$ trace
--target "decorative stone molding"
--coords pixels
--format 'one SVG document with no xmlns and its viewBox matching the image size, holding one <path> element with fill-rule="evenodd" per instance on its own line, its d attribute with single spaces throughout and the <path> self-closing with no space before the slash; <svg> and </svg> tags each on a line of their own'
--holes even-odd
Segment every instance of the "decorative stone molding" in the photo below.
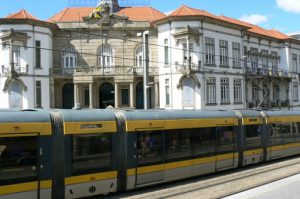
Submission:
<svg viewBox="0 0 300 199">
<path fill-rule="evenodd" d="M 196 88 L 200 88 L 201 86 L 201 84 L 198 79 L 196 75 L 192 74 L 188 76 L 187 74 L 183 74 L 180 78 L 178 83 L 177 86 L 178 90 L 180 88 L 182 88 L 182 84 L 184 80 L 184 79 L 189 78 L 193 79 L 193 82 L 194 80 L 196 86 L 198 87 Z"/>
<path fill-rule="evenodd" d="M 13 77 L 15 78 L 7 78 L 4 85 L 3 92 L 7 92 L 8 89 L 10 84 L 13 82 L 16 82 L 21 86 L 22 90 L 26 92 L 27 91 L 27 87 L 24 83 L 23 80 L 17 77 Z"/>
</svg>

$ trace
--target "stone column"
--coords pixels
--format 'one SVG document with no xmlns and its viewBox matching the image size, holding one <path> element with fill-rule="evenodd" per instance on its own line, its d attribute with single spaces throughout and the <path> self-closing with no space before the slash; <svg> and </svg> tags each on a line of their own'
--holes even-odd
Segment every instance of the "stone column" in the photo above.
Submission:
<svg viewBox="0 0 300 199">
<path fill-rule="evenodd" d="M 119 108 L 119 95 L 118 97 L 119 94 L 118 89 L 119 91 L 118 85 L 119 87 L 119 83 L 115 82 L 115 94 L 114 92 L 115 96 L 115 108 Z"/>
<path fill-rule="evenodd" d="M 76 83 L 74 83 L 74 108 L 80 107 L 79 96 L 79 85 Z"/>
<path fill-rule="evenodd" d="M 154 95 L 155 103 L 154 108 L 159 108 L 159 84 L 160 83 L 156 82 L 154 84 Z"/>
<path fill-rule="evenodd" d="M 55 82 L 54 78 L 50 78 L 50 108 L 58 108 L 54 106 L 58 106 L 55 104 L 55 95 L 56 97 L 55 92 Z"/>
<path fill-rule="evenodd" d="M 134 89 L 133 82 L 131 82 L 130 85 L 130 108 L 135 108 L 134 105 Z"/>
<path fill-rule="evenodd" d="M 90 101 L 89 108 L 92 109 L 93 107 L 93 84 L 91 83 L 89 83 L 89 103 Z"/>
</svg>

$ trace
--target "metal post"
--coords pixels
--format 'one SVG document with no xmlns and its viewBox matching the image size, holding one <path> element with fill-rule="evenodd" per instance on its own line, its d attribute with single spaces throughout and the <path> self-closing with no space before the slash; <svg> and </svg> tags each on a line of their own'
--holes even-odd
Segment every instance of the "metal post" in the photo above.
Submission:
<svg viewBox="0 0 300 199">
<path fill-rule="evenodd" d="M 144 31 L 143 34 L 143 59 L 144 57 L 143 66 L 143 83 L 144 101 L 144 109 L 147 110 L 149 106 L 148 99 L 149 98 L 148 85 L 149 73 L 148 75 L 149 61 L 149 56 L 148 41 L 148 37 L 149 31 Z"/>
</svg>

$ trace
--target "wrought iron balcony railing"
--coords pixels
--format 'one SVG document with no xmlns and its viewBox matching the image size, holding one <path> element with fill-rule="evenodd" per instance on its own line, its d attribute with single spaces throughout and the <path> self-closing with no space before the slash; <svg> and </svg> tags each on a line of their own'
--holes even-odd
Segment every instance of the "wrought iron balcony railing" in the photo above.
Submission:
<svg viewBox="0 0 300 199">
<path fill-rule="evenodd" d="M 92 75 L 99 76 L 105 76 L 126 75 L 136 75 L 138 76 L 143 75 L 143 67 L 122 66 L 97 66 L 95 67 L 86 67 L 66 68 L 54 68 L 50 69 L 50 74 L 53 76 L 78 76 L 85 75 L 83 76 L 89 75 L 94 76 Z M 149 75 L 154 75 L 158 73 L 158 68 L 156 67 L 149 67 Z"/>
<path fill-rule="evenodd" d="M 28 65 L 24 66 L 20 66 L 19 64 L 14 64 L 14 70 L 17 74 L 22 75 L 24 75 L 28 74 Z M 10 68 L 6 66 L 2 65 L 1 68 L 0 75 L 3 76 L 8 76 L 10 71 L 11 71 L 11 68 Z"/>
<path fill-rule="evenodd" d="M 291 78 L 292 76 L 290 72 L 278 69 L 267 69 L 259 68 L 247 67 L 245 73 L 245 75 L 250 76 L 256 76 L 258 77 L 265 76 L 280 77 Z"/>
</svg>

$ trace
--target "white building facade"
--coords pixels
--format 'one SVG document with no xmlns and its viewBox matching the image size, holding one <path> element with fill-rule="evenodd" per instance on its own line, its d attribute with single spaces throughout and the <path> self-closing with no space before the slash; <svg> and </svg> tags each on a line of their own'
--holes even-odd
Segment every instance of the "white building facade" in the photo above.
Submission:
<svg viewBox="0 0 300 199">
<path fill-rule="evenodd" d="M 52 34 L 51 30 L 54 26 L 52 24 L 45 22 L 41 22 L 25 11 L 23 10 L 15 14 L 6 18 L 0 19 L 0 38 L 1 42 L 0 55 L 0 102 L 0 108 L 26 109 L 39 108 L 50 108 L 50 94 L 49 69 L 52 65 Z"/>
<path fill-rule="evenodd" d="M 300 40 L 283 34 L 275 30 L 266 30 L 251 24 L 223 16 L 217 16 L 202 10 L 182 6 L 167 16 L 151 7 L 140 7 L 120 8 L 117 0 L 105 1 L 112 9 L 107 13 L 99 13 L 104 16 L 101 20 L 89 17 L 95 8 L 71 8 L 61 11 L 44 23 L 23 10 L 0 20 L 0 108 L 30 109 L 35 108 L 71 108 L 78 103 L 84 108 L 104 108 L 110 105 L 118 108 L 143 109 L 143 67 L 144 61 L 142 39 L 136 35 L 147 30 L 150 32 L 149 40 L 149 78 L 148 93 L 150 108 L 174 109 L 233 109 L 256 108 L 296 108 L 300 106 L 299 91 L 300 57 Z M 81 19 L 78 24 L 78 14 Z"/>
<path fill-rule="evenodd" d="M 186 6 L 182 6 L 163 19 L 157 21 L 159 54 L 160 108 L 171 109 L 230 109 L 253 108 L 290 108 L 299 106 L 299 84 L 298 71 L 300 58 L 299 41 L 273 30 L 268 31 L 253 25 L 223 16 L 219 17 L 203 11 L 190 8 Z"/>
</svg>

